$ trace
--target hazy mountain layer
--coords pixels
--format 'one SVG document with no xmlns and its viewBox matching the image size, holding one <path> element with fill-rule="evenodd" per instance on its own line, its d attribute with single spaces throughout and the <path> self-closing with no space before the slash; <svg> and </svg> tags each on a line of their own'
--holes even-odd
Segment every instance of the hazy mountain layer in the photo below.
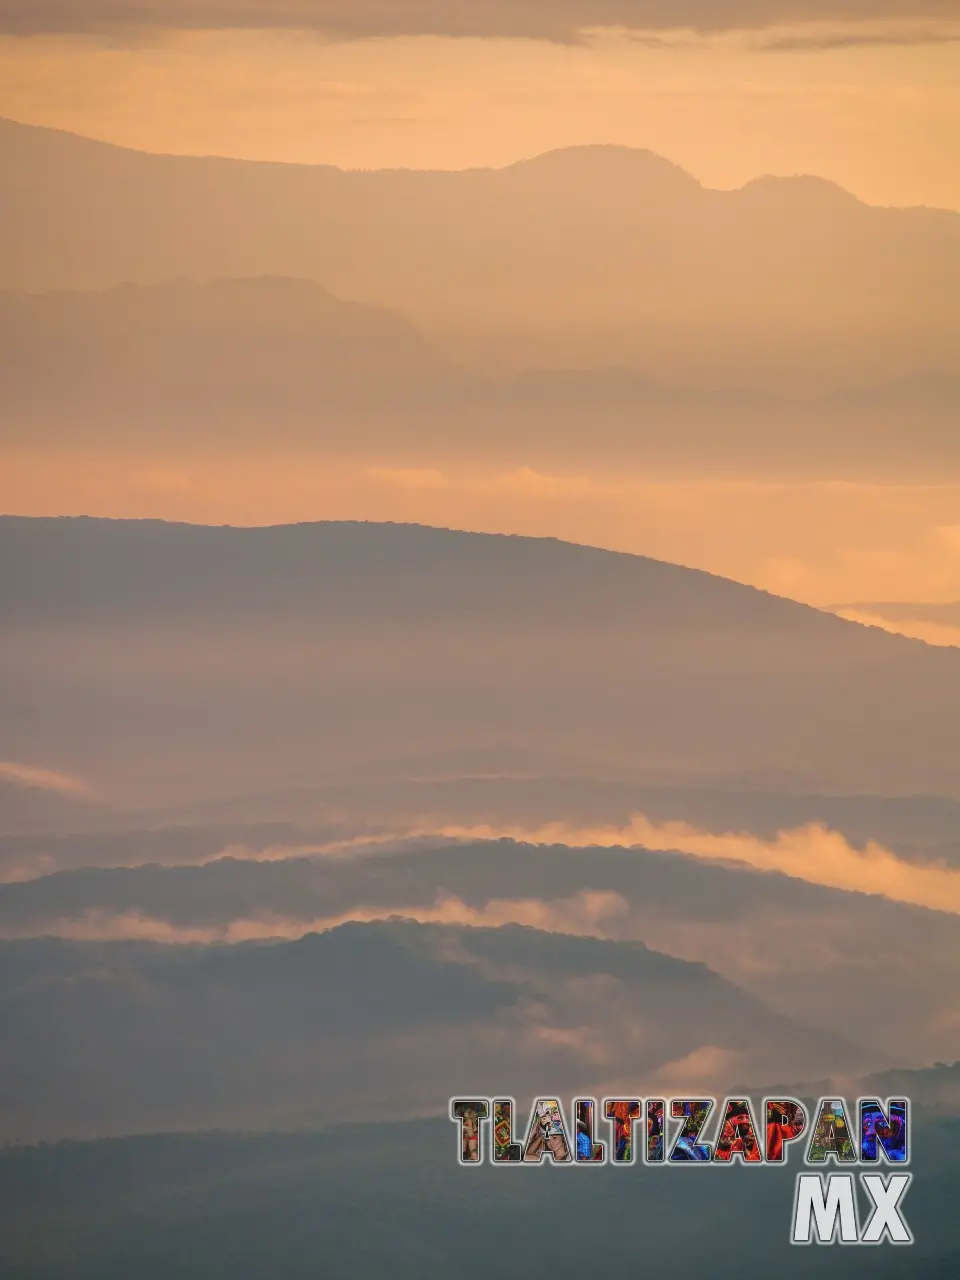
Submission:
<svg viewBox="0 0 960 1280">
<path fill-rule="evenodd" d="M 65 871 L 0 886 L 0 939 L 50 935 L 77 940 L 133 939 L 193 943 L 298 937 L 349 920 L 373 922 L 394 916 L 464 925 L 533 924 L 552 933 L 637 941 L 687 961 L 703 963 L 779 1011 L 869 1048 L 869 1068 L 892 1061 L 909 1066 L 960 1056 L 960 1033 L 955 1029 L 960 973 L 960 915 L 925 909 L 866 893 L 842 891 L 789 876 L 644 849 L 523 845 L 510 841 L 415 841 L 308 856 L 284 856 L 284 849 L 296 848 L 298 834 L 275 829 L 258 833 L 266 847 L 245 856 L 215 857 L 197 866 L 134 865 Z M 155 833 L 153 839 L 76 839 L 77 853 L 91 863 L 124 849 L 130 863 L 164 847 Z M 228 832 L 195 832 L 192 847 L 209 857 L 226 843 Z M 811 840 L 808 855 L 812 875 L 830 851 Z M 883 976 L 875 983 L 863 983 L 865 967 Z M 736 1067 L 703 1063 L 704 1074 Z M 747 856 L 752 836 L 739 837 Z"/>
<path fill-rule="evenodd" d="M 118 283 L 268 274 L 315 279 L 341 296 L 398 309 L 481 364 L 632 364 L 670 380 L 826 384 L 955 367 L 960 335 L 960 215 L 948 211 L 872 209 L 831 184 L 813 178 L 761 179 L 733 192 L 709 190 L 659 156 L 617 147 L 570 148 L 500 170 L 344 172 L 333 168 L 145 155 L 7 121 L 0 125 L 0 193 L 6 230 L 0 257 L 0 287 L 36 289 L 100 287 Z"/>
<path fill-rule="evenodd" d="M 335 524 L 249 529 L 213 529 L 160 523 L 7 519 L 0 522 L 0 564 L 7 586 L 1 612 L 7 655 L 2 755 L 7 759 L 79 775 L 113 799 L 171 802 L 314 781 L 320 768 L 427 752 L 437 754 L 476 749 L 571 753 L 619 777 L 644 767 L 691 776 L 757 770 L 802 775 L 813 790 L 956 793 L 960 744 L 960 655 L 871 629 L 707 574 L 658 562 L 545 540 L 461 534 L 407 526 Z"/>
<path fill-rule="evenodd" d="M 960 379 L 930 374 L 841 394 L 792 397 L 771 392 L 667 386 L 628 369 L 529 371 L 519 375 L 484 376 L 457 368 L 397 313 L 338 300 L 314 283 L 289 279 L 257 278 L 118 287 L 102 292 L 0 293 L 0 431 L 15 448 L 107 449 L 135 456 L 259 455 L 292 451 L 314 470 L 326 459 L 378 458 L 431 469 L 471 461 L 490 467 L 585 468 L 591 476 L 631 468 L 683 474 L 768 475 L 903 479 L 904 473 L 942 481 L 944 469 L 960 465 L 954 422 L 960 409 Z"/>
</svg>

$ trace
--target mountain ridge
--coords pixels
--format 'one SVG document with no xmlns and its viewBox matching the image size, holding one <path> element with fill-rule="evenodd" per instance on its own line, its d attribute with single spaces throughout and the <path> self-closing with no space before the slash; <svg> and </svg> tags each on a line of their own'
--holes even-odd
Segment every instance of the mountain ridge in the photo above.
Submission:
<svg viewBox="0 0 960 1280">
<path fill-rule="evenodd" d="M 578 157 L 642 162 L 667 175 L 676 176 L 704 190 L 728 190 L 707 187 L 694 175 L 666 156 L 649 148 L 597 142 L 556 147 L 518 158 L 501 165 L 478 165 L 457 169 L 444 169 L 397 166 L 349 168 L 322 162 L 280 161 L 248 158 L 217 153 L 190 153 L 155 151 L 131 146 L 52 126 L 42 125 L 0 116 L 0 144 L 22 130 L 34 137 L 41 136 L 85 144 L 112 152 L 153 158 L 220 162 L 294 169 L 318 170 L 346 174 L 449 174 L 453 175 L 503 173 L 564 163 Z M 859 203 L 866 203 L 838 184 L 813 174 L 784 175 L 760 174 L 732 190 L 742 190 L 754 182 L 803 180 L 809 179 L 840 190 Z"/>
<path fill-rule="evenodd" d="M 678 178 L 682 183 L 705 192 L 736 193 L 754 189 L 774 189 L 781 184 L 798 184 L 841 195 L 850 201 L 869 209 L 923 210 L 960 216 L 960 210 L 926 204 L 900 205 L 870 203 L 834 180 L 809 172 L 782 173 L 761 172 L 734 187 L 710 187 L 668 156 L 646 147 L 600 142 L 553 147 L 497 165 L 473 165 L 461 168 L 438 168 L 411 166 L 346 167 L 320 161 L 292 161 L 234 156 L 217 152 L 188 153 L 172 151 L 157 151 L 115 142 L 66 129 L 0 116 L 0 145 L 19 131 L 34 137 L 44 136 L 111 152 L 155 159 L 222 163 L 294 170 L 318 171 L 346 175 L 400 174 L 433 175 L 464 175 L 501 174 L 562 165 L 577 158 L 643 163 L 662 176 Z"/>
<path fill-rule="evenodd" d="M 619 760 L 626 769 L 677 769 L 690 776 L 762 769 L 807 776 L 819 788 L 956 793 L 960 739 L 960 651 L 888 634 L 711 574 L 554 540 L 359 522 L 237 528 L 75 518 L 6 518 L 0 524 L 0 569 L 7 584 L 0 613 L 9 660 L 0 756 L 78 776 L 115 797 L 130 789 L 146 803 L 179 803 L 194 793 L 200 769 L 205 793 L 242 791 L 252 777 L 261 790 L 338 763 L 491 746 Z"/>
<path fill-rule="evenodd" d="M 855 630 L 875 632 L 882 643 L 890 639 L 899 649 L 906 645 L 929 648 L 923 641 L 892 636 L 882 629 L 838 617 L 828 609 L 821 609 L 709 571 L 640 554 L 569 541 L 558 537 L 476 531 L 409 522 L 361 520 L 318 520 L 265 525 L 211 525 L 149 517 L 120 519 L 90 516 L 22 516 L 0 512 L 0 536 L 16 536 L 18 529 L 59 532 L 73 529 L 94 534 L 131 531 L 207 540 L 208 545 L 232 533 L 243 537 L 306 538 L 313 534 L 337 539 L 358 535 L 372 549 L 382 540 L 397 536 L 410 541 L 409 550 L 416 554 L 420 548 L 412 542 L 426 543 L 495 548 L 499 551 L 508 545 L 539 549 L 546 553 L 570 554 L 585 565 L 587 559 L 615 564 L 625 569 L 634 567 L 648 573 L 673 575 L 677 581 L 708 583 L 713 590 L 731 588 L 744 600 L 761 600 L 788 607 L 796 617 L 815 615 L 848 634 Z"/>
<path fill-rule="evenodd" d="M 824 179 L 776 178 L 731 191 L 706 188 L 671 162 L 639 149 L 566 148 L 499 169 L 358 171 L 244 160 L 147 154 L 8 123 L 0 131 L 0 197 L 7 229 L 0 251 L 0 286 L 23 289 L 92 288 L 127 280 L 145 283 L 178 276 L 292 276 L 318 280 L 338 296 L 400 310 L 440 346 L 477 367 L 626 362 L 674 378 L 828 386 L 955 364 L 960 321 L 960 213 L 867 205 Z"/>
</svg>

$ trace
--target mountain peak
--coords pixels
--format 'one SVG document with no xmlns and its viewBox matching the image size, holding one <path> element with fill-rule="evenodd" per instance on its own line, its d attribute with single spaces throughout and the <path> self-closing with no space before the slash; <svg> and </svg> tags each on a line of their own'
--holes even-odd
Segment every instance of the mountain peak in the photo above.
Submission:
<svg viewBox="0 0 960 1280">
<path fill-rule="evenodd" d="M 690 187 L 698 188 L 702 185 L 689 173 L 666 158 L 651 150 L 611 144 L 590 144 L 557 148 L 514 163 L 506 167 L 502 172 L 521 172 L 551 174 L 589 178 L 630 178 L 648 183 L 655 180 L 672 182 Z"/>
<path fill-rule="evenodd" d="M 740 189 L 741 193 L 774 199 L 788 199 L 794 203 L 798 200 L 813 200 L 819 203 L 830 200 L 850 206 L 858 206 L 864 204 L 860 199 L 835 182 L 818 176 L 807 174 L 779 175 L 765 174 L 749 181 Z"/>
</svg>

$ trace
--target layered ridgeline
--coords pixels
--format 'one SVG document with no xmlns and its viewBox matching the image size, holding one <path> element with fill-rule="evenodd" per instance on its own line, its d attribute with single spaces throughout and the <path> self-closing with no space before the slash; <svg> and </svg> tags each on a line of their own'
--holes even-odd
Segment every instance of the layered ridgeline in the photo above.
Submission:
<svg viewBox="0 0 960 1280">
<path fill-rule="evenodd" d="M 164 986 L 171 973 L 139 949 L 92 945 L 150 940 L 198 949 L 204 944 L 283 943 L 350 922 L 373 927 L 395 918 L 456 928 L 431 933 L 434 957 L 475 957 L 479 929 L 535 924 L 540 932 L 514 936 L 498 963 L 514 982 L 521 967 L 519 942 L 524 939 L 528 984 L 535 977 L 545 1003 L 526 1005 L 529 1034 L 556 1033 L 555 1052 L 569 1053 L 586 1080 L 595 1076 L 613 1044 L 629 1056 L 646 1022 L 654 1029 L 648 1046 L 678 1073 L 699 1072 L 700 1087 L 722 1087 L 734 1077 L 756 1086 L 765 1069 L 796 1071 L 798 1046 L 789 1030 L 750 1031 L 743 1020 L 766 1026 L 771 1012 L 818 1029 L 809 1061 L 816 1073 L 914 1066 L 960 1057 L 960 1032 L 955 1017 L 960 978 L 960 915 L 878 896 L 866 864 L 858 892 L 809 882 L 824 871 L 822 850 L 811 840 L 793 876 L 760 871 L 731 859 L 749 854 L 753 836 L 728 837 L 729 857 L 719 862 L 642 847 L 602 847 L 437 838 L 343 846 L 334 854 L 305 832 L 276 826 L 243 833 L 218 826 L 85 834 L 4 841 L 22 860 L 0 864 L 0 875 L 22 877 L 0 885 L 0 938 L 12 942 L 5 954 L 20 975 L 17 998 L 35 1019 L 58 1019 L 62 1012 L 48 1002 L 29 1005 L 30 969 L 56 955 L 63 982 L 85 979 L 92 1004 L 106 1000 L 120 969 L 143 969 Z M 344 981 L 342 955 L 366 955 L 370 936 L 361 930 L 335 944 L 315 944 L 290 951 L 290 977 L 313 1001 L 315 982 Z M 690 991 L 699 984 L 715 1008 L 691 1025 L 683 1000 L 669 993 L 661 1006 L 661 981 L 675 978 Z M 62 849 L 87 864 L 76 870 L 44 872 L 41 856 L 29 867 L 27 850 Z M 488 1009 L 463 995 L 472 1043 L 486 1043 Z M 83 1041 L 61 1039 L 58 1071 L 69 1072 Z M 26 947 L 30 938 L 59 938 L 70 944 L 50 954 Z M 106 1069 L 124 1022 L 118 1019 L 100 1046 Z M 404 960 L 403 941 L 422 937 L 414 928 L 387 936 L 400 948 L 390 973 Z M 734 1035 L 721 1025 L 737 1003 L 736 991 L 747 997 Z M 193 864 L 161 865 L 154 860 L 174 846 Z M 281 962 L 253 950 L 237 970 Z M 223 1030 L 210 1010 L 205 1018 L 214 1046 Z M 134 1010 L 146 1000 L 139 980 L 127 995 Z M 671 968 L 664 955 L 688 961 L 699 969 Z M 658 961 L 635 949 L 639 942 L 663 954 Z M 412 1084 L 398 1075 L 393 1084 L 399 1098 Z M 162 1000 L 154 1006 L 164 1022 L 174 1014 Z M 704 965 L 726 981 L 711 987 Z M 604 938 L 602 949 L 571 940 Z M 651 982 L 659 993 L 650 1000 L 639 995 Z M 214 970 L 196 968 L 195 985 Z M 25 1045 L 39 1043 L 36 1023 Z M 114 974 L 94 989 L 94 975 Z M 879 979 L 864 984 L 865 968 Z"/>
<path fill-rule="evenodd" d="M 6 587 L 0 611 L 6 654 L 2 757 L 77 775 L 126 803 L 164 802 L 316 781 L 318 769 L 456 752 L 486 752 L 487 773 L 525 759 L 524 772 L 542 772 L 546 758 L 577 758 L 580 773 L 621 777 L 645 768 L 680 777 L 762 775 L 802 779 L 811 791 L 955 792 L 960 741 L 960 653 L 881 632 L 699 571 L 550 540 L 467 534 L 412 526 L 336 523 L 248 529 L 80 519 L 8 519 L 0 521 L 0 562 Z"/>
<path fill-rule="evenodd" d="M 313 281 L 263 276 L 198 282 L 185 280 L 84 291 L 0 292 L 0 439 L 23 449 L 107 449 L 111 454 L 171 457 L 285 455 L 309 456 L 314 469 L 328 458 L 389 459 L 433 471 L 445 465 L 585 467 L 590 475 L 632 468 L 690 474 L 818 476 L 941 479 L 960 463 L 955 423 L 960 407 L 960 377 L 927 372 L 891 381 L 891 364 L 875 384 L 842 391 L 784 391 L 715 386 L 688 371 L 686 385 L 655 362 L 636 357 L 633 367 L 615 367 L 615 352 L 598 353 L 597 368 L 508 371 L 464 366 L 395 309 L 341 300 Z"/>
<path fill-rule="evenodd" d="M 6 229 L 0 257 L 0 287 L 39 290 L 268 274 L 316 280 L 342 297 L 398 309 L 465 356 L 528 366 L 629 364 L 671 380 L 739 384 L 873 381 L 956 366 L 960 334 L 960 214 L 925 209 L 895 210 L 868 207 L 834 185 L 814 178 L 761 178 L 734 192 L 710 190 L 658 155 L 616 147 L 584 147 L 555 152 L 499 170 L 343 172 L 334 168 L 146 155 L 7 121 L 0 123 L 0 196 Z"/>
<path fill-rule="evenodd" d="M 94 293 L 0 294 L 0 377 L 5 395 L 4 421 L 49 424 L 50 410 L 61 410 L 59 438 L 77 444 L 90 420 L 126 421 L 125 438 L 136 437 L 141 424 L 163 424 L 169 441 L 182 414 L 188 418 L 184 435 L 196 430 L 196 419 L 206 419 L 209 440 L 215 439 L 218 414 L 227 415 L 234 439 L 243 439 L 243 428 L 255 415 L 261 434 L 274 419 L 298 412 L 313 418 L 326 399 L 390 400 L 429 379 L 441 387 L 446 365 L 410 323 L 387 309 L 341 301 L 313 282 L 263 278 L 198 284 L 182 280 L 147 288 L 128 285 Z"/>
</svg>

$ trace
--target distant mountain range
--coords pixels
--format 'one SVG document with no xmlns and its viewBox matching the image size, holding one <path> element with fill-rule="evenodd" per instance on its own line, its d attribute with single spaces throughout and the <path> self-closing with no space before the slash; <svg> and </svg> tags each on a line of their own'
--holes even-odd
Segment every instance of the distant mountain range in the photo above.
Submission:
<svg viewBox="0 0 960 1280">
<path fill-rule="evenodd" d="M 390 403 L 405 387 L 442 379 L 446 365 L 414 327 L 393 311 L 339 300 L 315 283 L 297 280 L 260 278 L 199 283 L 177 281 L 150 287 L 123 285 L 105 291 L 38 294 L 0 293 L 0 384 L 4 393 L 6 423 L 40 422 L 43 433 L 58 435 L 74 444 L 89 436 L 89 422 L 121 424 L 123 441 L 189 439 L 201 421 L 207 443 L 217 438 L 217 420 L 226 417 L 226 438 L 242 439 L 252 419 L 262 433 L 274 420 L 307 415 L 313 420 L 329 400 Z"/>
<path fill-rule="evenodd" d="M 122 283 L 271 274 L 315 280 L 344 298 L 398 309 L 432 337 L 480 366 L 629 364 L 660 380 L 731 385 L 835 385 L 956 367 L 960 345 L 960 213 L 871 208 L 829 183 L 810 178 L 764 178 L 732 192 L 710 190 L 657 155 L 618 147 L 571 148 L 499 170 L 346 172 L 331 168 L 143 154 L 5 120 L 0 125 L 0 197 L 5 231 L 0 252 L 0 287 L 23 289 L 99 288 Z"/>
<path fill-rule="evenodd" d="M 755 389 L 665 386 L 630 368 L 560 369 L 482 375 L 459 366 L 396 311 L 340 300 L 312 281 L 260 277 L 118 286 L 102 291 L 0 294 L 0 435 L 22 447 L 91 446 L 129 451 L 240 451 L 270 445 L 317 457 L 367 452 L 425 466 L 476 461 L 489 465 L 623 467 L 858 478 L 915 475 L 941 480 L 945 469 L 960 467 L 960 443 L 953 425 L 960 410 L 960 376 L 931 373 L 842 393 L 793 396 Z"/>
</svg>

